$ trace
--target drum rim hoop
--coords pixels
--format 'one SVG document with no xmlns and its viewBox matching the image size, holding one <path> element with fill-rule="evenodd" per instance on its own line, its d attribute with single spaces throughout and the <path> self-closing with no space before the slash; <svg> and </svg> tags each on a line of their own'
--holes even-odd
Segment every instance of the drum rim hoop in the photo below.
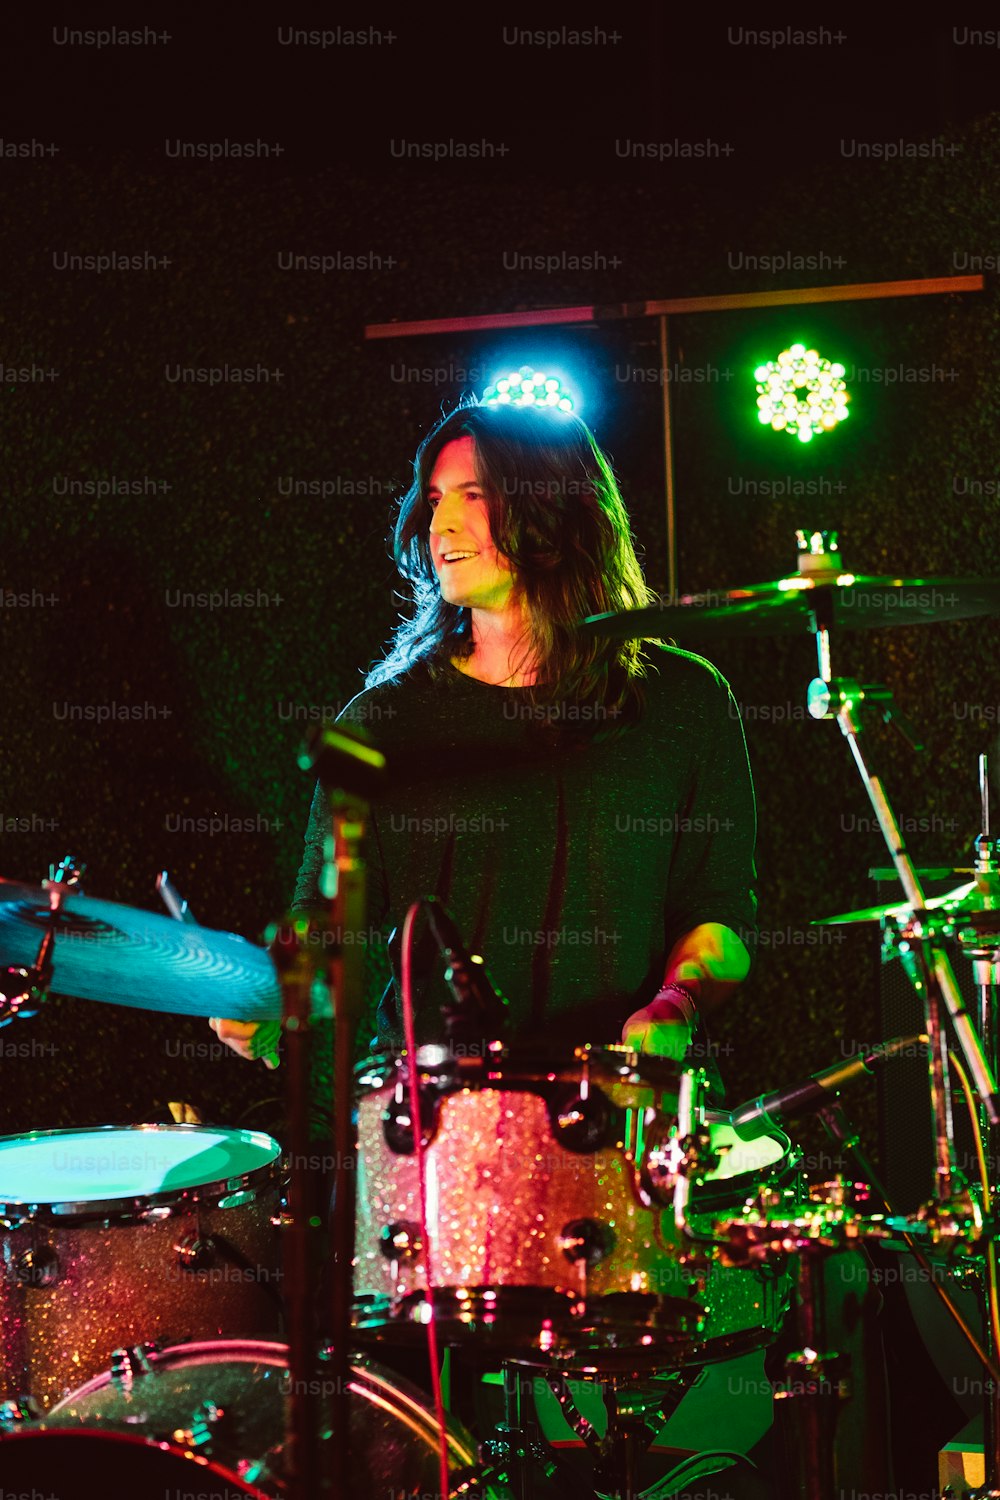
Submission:
<svg viewBox="0 0 1000 1500">
<path fill-rule="evenodd" d="M 269 1159 L 244 1172 L 183 1187 L 171 1187 L 158 1192 L 97 1199 L 21 1200 L 0 1197 L 0 1229 L 13 1230 L 35 1224 L 50 1226 L 103 1224 L 107 1227 L 132 1226 L 148 1222 L 151 1211 L 195 1205 L 207 1208 L 220 1207 L 220 1200 L 235 1194 L 247 1194 L 236 1207 L 251 1203 L 265 1190 L 280 1183 L 282 1148 L 267 1132 L 204 1124 L 156 1122 L 145 1124 L 74 1127 L 24 1132 L 0 1137 L 0 1161 L 5 1147 L 14 1143 L 112 1132 L 120 1135 L 164 1133 L 174 1135 L 211 1134 L 267 1142 L 273 1150 Z"/>
</svg>

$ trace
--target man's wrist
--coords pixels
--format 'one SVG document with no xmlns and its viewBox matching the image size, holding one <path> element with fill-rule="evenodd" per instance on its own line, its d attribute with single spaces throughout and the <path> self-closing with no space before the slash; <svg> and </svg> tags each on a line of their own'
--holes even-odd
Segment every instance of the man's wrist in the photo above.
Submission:
<svg viewBox="0 0 1000 1500">
<path fill-rule="evenodd" d="M 696 1026 L 699 1014 L 696 996 L 691 988 L 681 982 L 670 982 L 661 987 L 654 998 L 653 1004 L 659 1008 L 661 1004 L 669 1004 L 692 1030 Z"/>
</svg>

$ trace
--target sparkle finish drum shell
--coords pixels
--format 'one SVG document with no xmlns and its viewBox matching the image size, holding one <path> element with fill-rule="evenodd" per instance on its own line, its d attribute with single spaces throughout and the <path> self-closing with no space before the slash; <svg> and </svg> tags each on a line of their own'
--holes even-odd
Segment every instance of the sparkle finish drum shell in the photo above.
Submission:
<svg viewBox="0 0 1000 1500">
<path fill-rule="evenodd" d="M 142 1342 L 172 1342 L 196 1336 L 273 1335 L 280 1331 L 278 1239 L 281 1182 L 279 1145 L 267 1134 L 193 1125 L 152 1125 L 38 1132 L 0 1140 L 0 1395 L 9 1400 L 28 1394 L 44 1409 L 106 1366 L 113 1350 Z"/>
</svg>

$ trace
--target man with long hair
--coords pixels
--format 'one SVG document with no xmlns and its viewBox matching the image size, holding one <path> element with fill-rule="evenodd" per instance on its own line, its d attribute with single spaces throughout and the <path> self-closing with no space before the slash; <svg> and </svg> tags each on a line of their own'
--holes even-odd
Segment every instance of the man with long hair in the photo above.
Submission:
<svg viewBox="0 0 1000 1500">
<path fill-rule="evenodd" d="M 400 502 L 394 533 L 395 561 L 411 592 L 413 608 L 339 721 L 365 725 L 388 758 L 393 786 L 372 811 L 369 845 L 372 921 L 396 929 L 390 952 L 398 976 L 398 935 L 406 908 L 418 896 L 436 894 L 509 1000 L 512 1027 L 523 1039 L 626 1043 L 677 1060 L 687 1052 L 699 1020 L 745 978 L 751 961 L 744 939 L 754 925 L 754 799 L 739 714 L 723 677 L 704 659 L 653 641 L 615 641 L 578 632 L 583 617 L 651 603 L 613 471 L 585 424 L 573 414 L 528 407 L 463 404 L 436 424 L 417 450 L 413 483 Z M 316 795 L 294 904 L 315 903 L 328 821 L 325 800 Z M 275 1063 L 276 1029 L 215 1020 L 213 1026 L 237 1051 Z M 379 1041 L 397 1046 L 401 1036 L 397 987 L 391 983 L 378 1010 Z M 421 1026 L 432 1036 L 436 1006 L 430 951 L 424 948 L 416 970 L 422 981 Z"/>
<path fill-rule="evenodd" d="M 513 1038 L 550 1047 L 619 1042 L 678 1061 L 691 1052 L 713 1072 L 700 1023 L 747 975 L 755 926 L 755 806 L 742 726 L 727 682 L 705 659 L 656 641 L 615 640 L 578 631 L 585 616 L 638 608 L 652 601 L 635 554 L 627 516 L 611 466 L 580 418 L 558 411 L 463 404 L 436 424 L 417 450 L 412 484 L 400 502 L 394 530 L 394 557 L 413 606 L 339 722 L 364 725 L 387 756 L 392 785 L 374 806 L 369 826 L 370 920 L 388 932 L 393 973 L 378 1010 L 378 1042 L 387 1048 L 401 1045 L 399 933 L 409 903 L 432 894 L 450 911 L 471 949 L 484 955 L 498 987 L 507 997 Z M 856 1391 L 842 1434 L 861 1459 L 840 1458 L 839 1477 L 883 1474 L 881 1405 L 863 1375 L 875 1357 L 859 1348 L 854 1360 Z M 441 1039 L 438 1001 L 447 998 L 432 947 L 418 942 L 414 965 L 418 1040 Z M 315 906 L 329 821 L 326 799 L 316 791 L 294 903 Z M 237 1052 L 276 1065 L 279 1027 L 215 1020 L 212 1026 Z M 864 1427 L 868 1406 L 875 1414 L 873 1448 Z M 725 1404 L 722 1376 L 711 1389 Z"/>
</svg>

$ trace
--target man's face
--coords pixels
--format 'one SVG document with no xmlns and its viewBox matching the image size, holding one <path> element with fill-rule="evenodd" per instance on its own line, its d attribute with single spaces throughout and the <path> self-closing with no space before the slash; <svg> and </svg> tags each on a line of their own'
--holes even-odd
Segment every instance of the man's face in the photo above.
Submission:
<svg viewBox="0 0 1000 1500">
<path fill-rule="evenodd" d="M 485 497 L 476 476 L 474 439 L 467 434 L 444 445 L 431 473 L 427 496 L 433 512 L 429 531 L 432 556 L 444 600 L 459 607 L 500 610 L 508 603 L 515 581 L 508 561 L 498 554 L 491 537 Z"/>
</svg>

